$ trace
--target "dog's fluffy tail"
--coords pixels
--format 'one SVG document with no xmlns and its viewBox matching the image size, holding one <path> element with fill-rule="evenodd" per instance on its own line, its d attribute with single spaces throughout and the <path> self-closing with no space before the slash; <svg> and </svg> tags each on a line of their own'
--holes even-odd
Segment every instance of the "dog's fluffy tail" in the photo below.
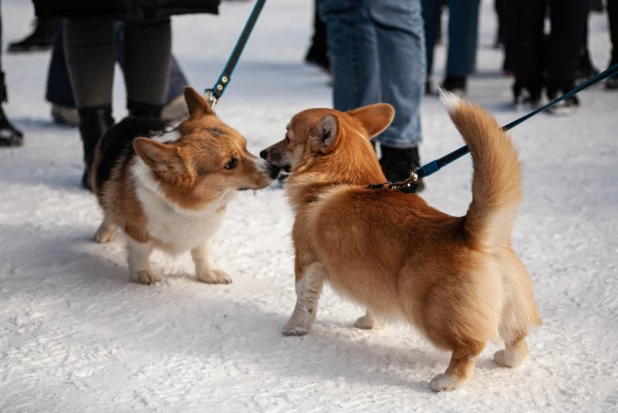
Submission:
<svg viewBox="0 0 618 413">
<path fill-rule="evenodd" d="M 521 186 L 522 177 L 518 154 L 510 138 L 501 128 L 493 117 L 480 108 L 465 102 L 453 94 L 442 91 L 441 98 L 453 122 L 463 137 L 469 148 L 473 161 L 472 200 L 466 216 L 465 228 L 470 237 L 470 241 L 476 246 L 486 248 L 509 247 L 511 234 L 522 195 Z"/>
</svg>

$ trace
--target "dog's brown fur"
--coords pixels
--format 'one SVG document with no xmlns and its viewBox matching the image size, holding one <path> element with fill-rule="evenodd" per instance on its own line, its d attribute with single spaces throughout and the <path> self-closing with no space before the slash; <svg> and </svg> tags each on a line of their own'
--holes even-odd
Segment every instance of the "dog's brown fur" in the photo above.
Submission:
<svg viewBox="0 0 618 413">
<path fill-rule="evenodd" d="M 487 341 L 502 338 L 507 346 L 493 356 L 500 365 L 514 367 L 529 355 L 525 339 L 529 330 L 541 322 L 534 299 L 532 282 L 525 268 L 511 248 L 511 233 L 521 199 L 521 171 L 517 153 L 510 139 L 491 116 L 479 108 L 445 95 L 451 118 L 469 146 L 474 161 L 473 200 L 465 217 L 453 217 L 432 208 L 418 196 L 385 189 L 375 190 L 366 189 L 367 185 L 385 181 L 369 139 L 383 131 L 391 122 L 394 112 L 388 104 L 376 104 L 345 113 L 327 109 L 309 109 L 294 116 L 289 124 L 287 138 L 265 150 L 266 159 L 280 167 L 291 167 L 292 172 L 286 184 L 288 194 L 296 215 L 293 234 L 298 302 L 292 316 L 284 328 L 285 335 L 299 335 L 307 333 L 315 319 L 318 298 L 325 280 L 336 290 L 366 307 L 369 312 L 357 321 L 356 327 L 371 328 L 376 326 L 373 315 L 386 319 L 405 319 L 418 328 L 435 346 L 453 352 L 448 370 L 432 379 L 431 388 L 436 391 L 453 390 L 460 387 L 470 378 L 477 358 Z"/>
</svg>

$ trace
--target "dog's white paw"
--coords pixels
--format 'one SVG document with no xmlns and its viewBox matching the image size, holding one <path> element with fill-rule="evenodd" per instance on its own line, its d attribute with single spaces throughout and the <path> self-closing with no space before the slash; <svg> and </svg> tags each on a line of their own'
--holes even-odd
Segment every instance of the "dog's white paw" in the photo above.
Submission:
<svg viewBox="0 0 618 413">
<path fill-rule="evenodd" d="M 513 368 L 517 367 L 523 363 L 524 359 L 519 359 L 515 353 L 510 353 L 505 350 L 498 350 L 494 355 L 494 361 L 499 365 L 503 367 Z"/>
<path fill-rule="evenodd" d="M 95 241 L 99 243 L 107 243 L 112 241 L 115 239 L 116 231 L 116 227 L 114 226 L 104 226 L 102 225 L 97 231 L 95 235 Z"/>
<path fill-rule="evenodd" d="M 464 381 L 458 380 L 446 374 L 442 373 L 437 375 L 431 380 L 430 385 L 430 389 L 436 392 L 448 391 L 452 391 L 461 388 L 465 383 Z"/>
<path fill-rule="evenodd" d="M 301 336 L 306 335 L 309 331 L 310 328 L 296 323 L 292 324 L 288 322 L 283 328 L 282 331 L 283 335 L 288 336 Z"/>
<path fill-rule="evenodd" d="M 156 283 L 160 281 L 160 279 L 150 271 L 148 270 L 144 270 L 142 271 L 138 271 L 133 274 L 132 275 L 132 280 L 137 283 L 145 285 L 151 285 Z"/>
<path fill-rule="evenodd" d="M 198 272 L 197 277 L 199 281 L 210 284 L 228 284 L 232 283 L 232 279 L 225 272 L 221 270 L 216 269 L 214 270 Z"/>
<path fill-rule="evenodd" d="M 378 330 L 383 329 L 383 325 L 376 320 L 376 319 L 369 315 L 364 315 L 356 320 L 354 327 L 361 329 L 372 330 Z"/>
</svg>

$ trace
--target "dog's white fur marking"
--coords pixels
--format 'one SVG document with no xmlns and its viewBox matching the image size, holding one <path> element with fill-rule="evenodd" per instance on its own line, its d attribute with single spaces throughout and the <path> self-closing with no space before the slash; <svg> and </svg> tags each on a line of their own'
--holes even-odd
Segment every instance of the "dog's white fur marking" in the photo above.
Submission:
<svg viewBox="0 0 618 413">
<path fill-rule="evenodd" d="M 201 210 L 188 210 L 169 200 L 161 191 L 158 184 L 153 178 L 151 169 L 137 156 L 136 161 L 132 168 L 132 172 L 136 182 L 136 193 L 147 219 L 147 229 L 149 234 L 160 243 L 160 247 L 170 253 L 179 253 L 193 249 L 201 245 L 215 234 L 222 222 L 224 216 L 227 203 L 234 198 L 236 193 L 233 189 L 222 192 L 220 197 L 208 204 Z"/>
<path fill-rule="evenodd" d="M 128 261 L 130 276 L 132 281 L 143 284 L 152 284 L 158 282 L 159 278 L 151 272 L 150 267 L 149 258 L 153 250 L 153 246 L 152 243 L 140 243 L 134 240 L 130 237 L 127 237 L 127 247 Z"/>
<path fill-rule="evenodd" d="M 224 272 L 216 268 L 211 256 L 211 252 L 212 238 L 209 238 L 202 244 L 192 249 L 191 252 L 192 257 L 195 264 L 195 270 L 198 280 L 208 283 L 231 283 L 232 281 L 230 277 Z"/>
<path fill-rule="evenodd" d="M 325 267 L 320 263 L 316 262 L 307 267 L 303 277 L 296 284 L 297 302 L 293 313 L 288 321 L 282 329 L 284 335 L 306 335 L 316 320 L 318 301 L 322 291 L 324 282 L 328 274 Z"/>
<path fill-rule="evenodd" d="M 175 141 L 181 137 L 181 135 L 177 128 L 168 128 L 158 135 L 152 136 L 151 139 L 162 143 Z"/>
<path fill-rule="evenodd" d="M 439 91 L 441 103 L 442 102 L 446 108 L 449 115 L 451 115 L 456 112 L 456 111 L 463 102 L 461 98 L 457 95 L 440 88 Z"/>
</svg>

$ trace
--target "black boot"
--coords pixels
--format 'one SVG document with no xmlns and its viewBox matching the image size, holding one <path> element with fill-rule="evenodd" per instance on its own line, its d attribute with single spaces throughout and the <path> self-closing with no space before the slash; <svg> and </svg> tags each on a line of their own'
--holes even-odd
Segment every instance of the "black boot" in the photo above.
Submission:
<svg viewBox="0 0 618 413">
<path fill-rule="evenodd" d="M 418 147 L 404 149 L 400 148 L 394 148 L 381 145 L 382 156 L 380 162 L 383 172 L 388 181 L 393 183 L 404 181 L 409 178 L 411 173 L 414 168 L 420 167 L 420 161 Z M 402 190 L 402 192 L 411 193 L 415 193 L 419 192 L 425 187 L 422 182 L 418 184 L 413 184 L 409 187 Z"/>
<path fill-rule="evenodd" d="M 467 92 L 467 78 L 464 76 L 455 76 L 447 75 L 442 85 L 442 88 L 447 91 L 451 92 L 457 95 L 464 97 Z"/>
<path fill-rule="evenodd" d="M 112 109 L 110 105 L 92 108 L 82 108 L 78 110 L 80 122 L 79 128 L 83 146 L 85 169 L 82 179 L 82 186 L 87 189 L 91 190 L 90 183 L 90 169 L 94 160 L 95 150 L 100 138 L 114 123 L 112 116 Z"/>
<path fill-rule="evenodd" d="M 54 18 L 38 18 L 35 23 L 35 28 L 33 33 L 21 40 L 16 42 L 10 43 L 8 47 L 8 53 L 23 53 L 42 50 L 49 50 L 53 47 L 54 39 L 57 30 L 58 20 Z"/>
<path fill-rule="evenodd" d="M 128 101 L 127 106 L 129 113 L 131 116 L 151 118 L 157 119 L 161 119 L 161 113 L 163 106 L 161 105 L 156 105 L 134 101 Z"/>
<path fill-rule="evenodd" d="M 6 116 L 2 107 L 2 103 L 7 101 L 6 89 L 4 79 L 4 73 L 0 71 L 0 147 L 17 147 L 23 145 L 23 133 L 10 123 Z"/>
</svg>

